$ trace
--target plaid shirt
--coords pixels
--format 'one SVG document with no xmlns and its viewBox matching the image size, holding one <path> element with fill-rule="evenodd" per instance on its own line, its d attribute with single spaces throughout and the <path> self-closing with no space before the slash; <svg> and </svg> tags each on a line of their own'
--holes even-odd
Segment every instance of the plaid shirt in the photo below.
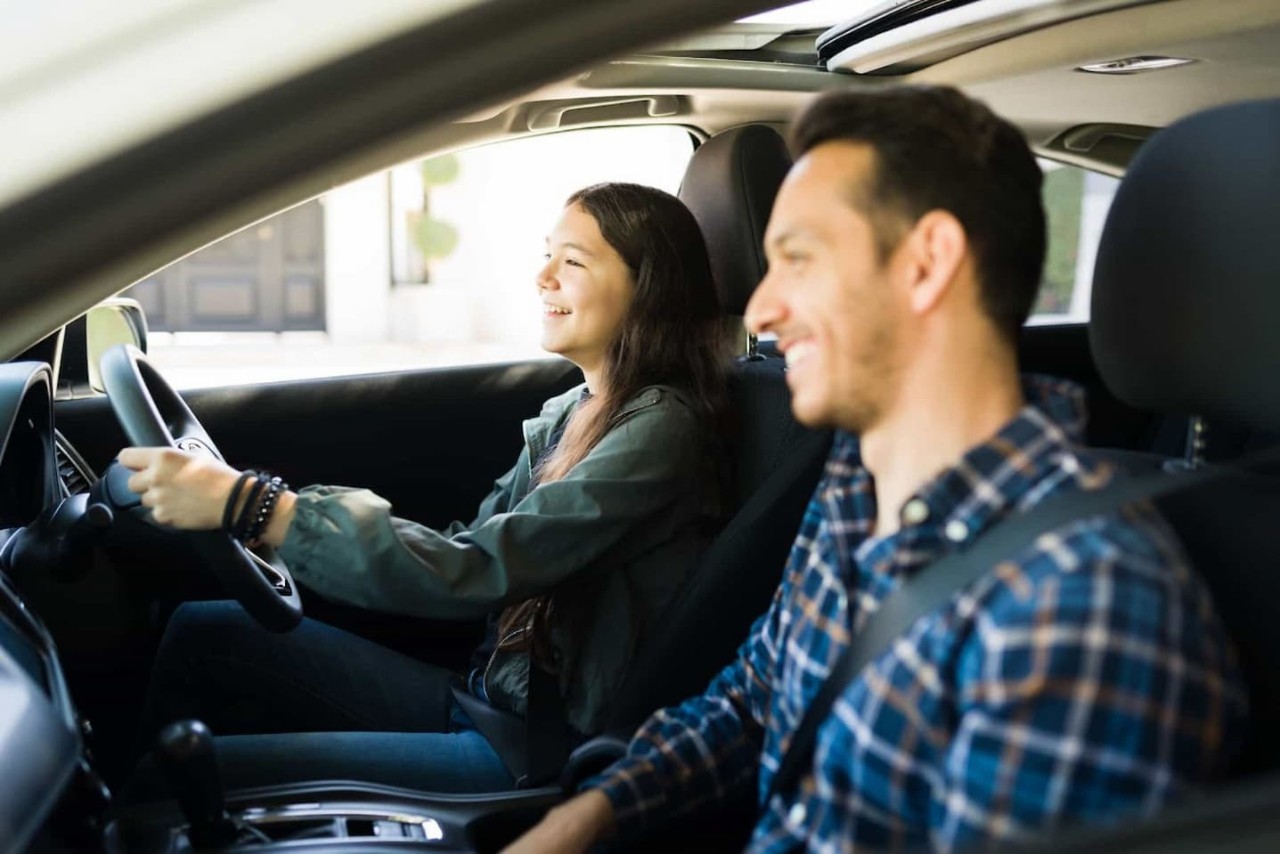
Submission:
<svg viewBox="0 0 1280 854">
<path fill-rule="evenodd" d="M 915 625 L 844 691 L 818 733 L 812 765 L 797 788 L 762 805 L 750 849 L 782 852 L 805 844 L 818 851 L 931 845 L 949 850 L 988 838 L 1016 838 L 1065 820 L 1104 821 L 1131 811 L 1152 812 L 1184 786 L 1213 777 L 1236 745 L 1244 725 L 1246 692 L 1209 597 L 1171 533 L 1152 508 L 1145 507 L 1075 522 L 1048 533 Z M 839 434 L 794 545 L 783 580 L 768 612 L 757 621 L 736 660 L 714 679 L 705 694 L 656 713 L 637 733 L 626 757 L 589 784 L 601 788 L 615 807 L 620 833 L 722 798 L 754 782 L 762 801 L 790 739 L 838 656 L 897 585 L 1012 512 L 1025 510 L 1057 491 L 1098 488 L 1111 478 L 1111 468 L 1078 448 L 1084 417 L 1081 391 L 1068 383 L 1034 379 L 1027 382 L 1028 405 L 993 438 L 923 485 L 901 508 L 901 530 L 884 537 L 870 536 L 876 516 L 874 485 L 852 436 Z"/>
</svg>

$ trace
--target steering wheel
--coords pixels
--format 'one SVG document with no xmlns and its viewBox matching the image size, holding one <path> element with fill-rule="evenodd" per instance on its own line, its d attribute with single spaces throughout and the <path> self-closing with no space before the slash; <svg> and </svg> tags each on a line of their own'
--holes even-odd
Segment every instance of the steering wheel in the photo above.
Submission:
<svg viewBox="0 0 1280 854">
<path fill-rule="evenodd" d="M 207 454 L 222 462 L 222 455 L 195 415 L 138 348 L 123 343 L 106 350 L 100 361 L 100 374 L 114 412 L 128 440 L 134 445 L 148 447 L 166 446 L 197 454 Z M 185 531 L 194 549 L 223 585 L 264 628 L 282 633 L 295 627 L 302 618 L 301 598 L 289 570 L 272 548 L 263 546 L 252 552 L 224 531 Z M 114 463 L 103 477 L 105 497 L 112 506 L 153 523 L 139 496 L 127 488 L 130 471 Z"/>
</svg>

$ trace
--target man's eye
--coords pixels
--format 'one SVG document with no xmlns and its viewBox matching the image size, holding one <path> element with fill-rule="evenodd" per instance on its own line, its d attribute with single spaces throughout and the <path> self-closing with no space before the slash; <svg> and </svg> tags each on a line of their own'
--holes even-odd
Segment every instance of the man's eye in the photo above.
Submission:
<svg viewBox="0 0 1280 854">
<path fill-rule="evenodd" d="M 810 256 L 804 253 L 796 252 L 789 252 L 783 255 L 783 259 L 788 265 L 797 266 L 805 264 L 810 260 Z"/>
</svg>

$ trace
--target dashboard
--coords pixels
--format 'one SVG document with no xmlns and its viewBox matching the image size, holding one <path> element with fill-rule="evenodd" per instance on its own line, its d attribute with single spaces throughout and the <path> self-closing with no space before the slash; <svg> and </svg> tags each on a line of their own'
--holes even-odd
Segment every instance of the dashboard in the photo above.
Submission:
<svg viewBox="0 0 1280 854">
<path fill-rule="evenodd" d="M 61 497 L 53 439 L 51 393 L 52 374 L 46 366 L 39 363 L 22 362 L 4 365 L 0 375 L 0 434 L 4 437 L 0 450 L 0 529 L 11 529 L 28 525 L 48 506 Z"/>
<path fill-rule="evenodd" d="M 42 826 L 64 793 L 71 778 L 84 769 L 83 746 L 78 721 L 49 631 L 23 600 L 6 569 L 19 540 L 17 533 L 62 499 L 65 492 L 59 477 L 52 419 L 53 372 L 45 362 L 22 362 L 0 365 L 0 530 L 0 699 L 0 817 L 0 841 L 20 850 Z"/>
</svg>

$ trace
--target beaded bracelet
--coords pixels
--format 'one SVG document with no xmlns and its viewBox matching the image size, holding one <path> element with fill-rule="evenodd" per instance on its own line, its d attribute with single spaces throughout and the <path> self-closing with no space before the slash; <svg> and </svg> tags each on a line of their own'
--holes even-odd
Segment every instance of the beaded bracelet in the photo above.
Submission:
<svg viewBox="0 0 1280 854">
<path fill-rule="evenodd" d="M 266 489 L 252 522 L 245 532 L 244 542 L 249 543 L 256 542 L 261 536 L 265 529 L 279 497 L 288 487 L 281 478 L 273 475 L 266 485 Z"/>
<path fill-rule="evenodd" d="M 241 505 L 240 510 L 230 531 L 231 535 L 236 539 L 242 542 L 247 542 L 247 531 L 255 516 L 260 498 L 270 479 L 269 475 L 258 471 L 251 471 L 250 473 L 254 479 L 248 490 L 247 496 Z"/>
</svg>

